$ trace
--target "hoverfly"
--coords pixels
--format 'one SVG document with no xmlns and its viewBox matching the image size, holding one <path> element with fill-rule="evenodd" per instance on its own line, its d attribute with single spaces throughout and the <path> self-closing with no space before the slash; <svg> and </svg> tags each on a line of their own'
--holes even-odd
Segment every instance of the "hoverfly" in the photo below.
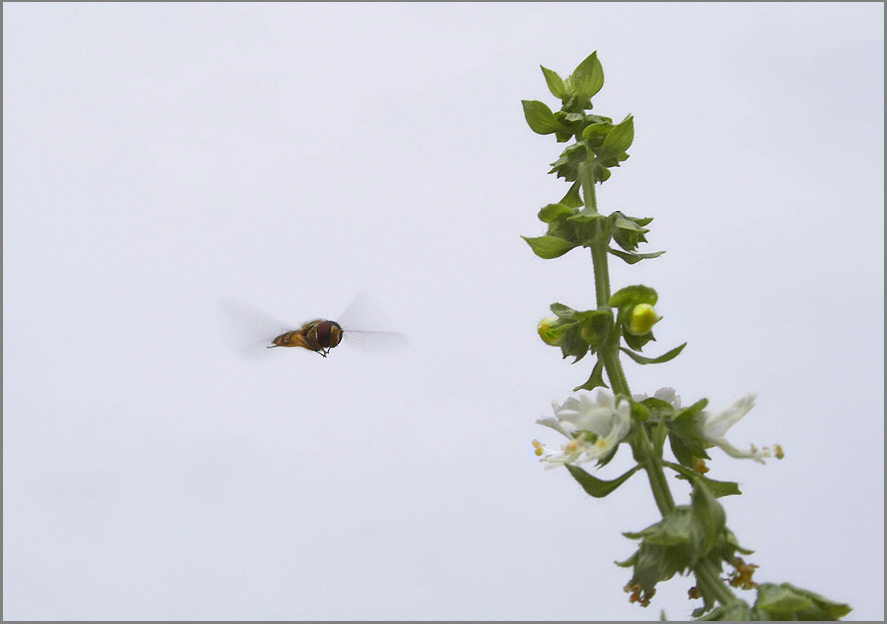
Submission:
<svg viewBox="0 0 887 624">
<path fill-rule="evenodd" d="M 340 344 L 344 331 L 338 322 L 321 319 L 317 319 L 304 324 L 301 329 L 283 333 L 272 340 L 272 344 L 266 348 L 285 347 L 301 347 L 318 353 L 326 358 L 330 350 Z"/>
<path fill-rule="evenodd" d="M 331 350 L 339 345 L 345 338 L 359 347 L 373 348 L 388 346 L 401 346 L 407 342 L 405 335 L 396 332 L 353 329 L 351 320 L 365 317 L 370 306 L 367 295 L 361 293 L 340 316 L 340 320 L 317 319 L 306 322 L 298 329 L 291 329 L 293 325 L 288 326 L 268 316 L 249 305 L 230 300 L 221 301 L 222 310 L 229 319 L 233 320 L 245 338 L 246 348 L 240 352 L 245 354 L 261 344 L 267 348 L 284 347 L 300 347 L 317 353 L 326 358 Z M 258 338 L 264 334 L 264 339 Z"/>
</svg>

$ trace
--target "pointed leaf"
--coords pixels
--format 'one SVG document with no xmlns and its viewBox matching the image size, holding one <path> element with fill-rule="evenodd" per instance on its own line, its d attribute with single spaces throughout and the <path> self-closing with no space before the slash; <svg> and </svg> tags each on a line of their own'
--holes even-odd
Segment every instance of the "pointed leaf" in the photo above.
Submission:
<svg viewBox="0 0 887 624">
<path fill-rule="evenodd" d="M 724 509 L 701 480 L 696 480 L 693 485 L 693 493 L 691 497 L 691 507 L 693 515 L 697 522 L 697 527 L 701 527 L 703 531 L 704 545 L 703 551 L 698 553 L 700 557 L 709 552 L 725 528 L 726 516 Z"/>
<path fill-rule="evenodd" d="M 692 470 L 681 465 L 670 462 L 664 462 L 664 464 L 679 473 L 678 478 L 692 482 L 690 483 L 700 482 L 706 486 L 716 498 L 732 495 L 742 495 L 737 482 L 720 481 L 708 478 Z"/>
<path fill-rule="evenodd" d="M 644 259 L 648 259 L 658 257 L 665 253 L 665 250 L 657 252 L 641 254 L 626 252 L 610 248 L 608 250 L 610 254 L 614 255 L 622 259 L 629 264 L 634 264 Z"/>
<path fill-rule="evenodd" d="M 581 182 L 577 180 L 573 184 L 570 189 L 564 197 L 559 203 L 567 206 L 571 208 L 579 208 L 583 206 L 584 202 L 580 195 L 581 189 Z"/>
<path fill-rule="evenodd" d="M 636 472 L 641 469 L 640 465 L 636 466 L 614 480 L 606 481 L 596 478 L 581 468 L 568 464 L 564 464 L 570 473 L 589 495 L 596 498 L 603 498 L 610 494 L 626 481 Z"/>
<path fill-rule="evenodd" d="M 589 378 L 584 384 L 573 388 L 573 393 L 581 389 L 590 391 L 597 387 L 610 388 L 605 382 L 603 378 L 603 362 L 599 359 L 595 365 Z"/>
<path fill-rule="evenodd" d="M 622 288 L 615 293 L 610 297 L 609 306 L 618 308 L 627 307 L 633 307 L 640 304 L 644 304 L 655 305 L 658 300 L 658 295 L 654 288 L 643 285 L 631 285 Z"/>
<path fill-rule="evenodd" d="M 570 81 L 578 99 L 582 100 L 591 98 L 599 92 L 604 83 L 604 73 L 600 62 L 595 51 L 578 65 L 570 77 Z"/>
<path fill-rule="evenodd" d="M 763 583 L 758 589 L 758 596 L 754 606 L 755 610 L 762 619 L 783 620 L 835 620 L 845 616 L 851 612 L 852 608 L 846 604 L 837 603 L 813 592 L 799 588 L 787 583 L 778 585 L 771 583 Z"/>
<path fill-rule="evenodd" d="M 607 134 L 601 147 L 597 152 L 597 158 L 602 161 L 617 157 L 623 153 L 631 146 L 634 136 L 633 118 L 630 114 L 624 121 L 613 127 L 611 131 Z"/>
<path fill-rule="evenodd" d="M 522 100 L 523 109 L 527 123 L 534 132 L 543 135 L 551 134 L 560 130 L 566 130 L 556 120 L 550 108 L 542 102 L 538 101 L 534 101 Z"/>
<path fill-rule="evenodd" d="M 550 236 L 544 236 L 533 238 L 521 236 L 530 246 L 536 255 L 545 259 L 552 259 L 563 255 L 578 245 L 558 237 Z"/>
<path fill-rule="evenodd" d="M 538 218 L 545 223 L 550 223 L 563 218 L 572 216 L 574 213 L 574 209 L 559 203 L 557 204 L 548 204 L 539 211 Z"/>
<path fill-rule="evenodd" d="M 636 362 L 642 365 L 651 364 L 663 363 L 675 358 L 683 350 L 687 343 L 683 343 L 683 344 L 675 348 L 656 358 L 648 358 L 639 355 L 621 346 L 620 350 L 624 352 Z"/>
<path fill-rule="evenodd" d="M 548 87 L 552 95 L 560 99 L 567 97 L 567 91 L 564 83 L 560 76 L 554 71 L 546 68 L 540 65 L 541 69 L 543 73 Z"/>
</svg>

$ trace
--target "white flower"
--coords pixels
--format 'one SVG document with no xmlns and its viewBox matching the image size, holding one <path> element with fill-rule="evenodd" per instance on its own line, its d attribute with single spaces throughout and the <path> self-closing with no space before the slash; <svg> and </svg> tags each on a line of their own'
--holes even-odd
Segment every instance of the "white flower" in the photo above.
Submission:
<svg viewBox="0 0 887 624">
<path fill-rule="evenodd" d="M 560 451 L 552 451 L 537 441 L 532 441 L 537 453 L 547 464 L 546 468 L 554 468 L 569 463 L 577 464 L 599 459 L 608 455 L 628 434 L 631 428 L 630 405 L 628 401 L 622 400 L 618 401 L 611 392 L 598 388 L 597 396 L 594 401 L 588 393 L 581 393 L 578 399 L 570 397 L 561 405 L 552 401 L 555 417 L 544 417 L 537 420 L 538 424 L 552 428 L 568 438 L 568 442 L 561 447 Z"/>
<path fill-rule="evenodd" d="M 675 389 L 668 387 L 658 389 L 654 394 L 654 398 L 661 400 L 670 404 L 677 410 L 679 410 L 681 406 L 681 398 L 675 394 Z M 632 395 L 635 402 L 641 402 L 649 397 L 645 394 Z"/>
<path fill-rule="evenodd" d="M 737 458 L 747 458 L 763 464 L 764 458 L 776 455 L 778 459 L 782 453 L 781 448 L 776 444 L 773 449 L 766 447 L 759 449 L 752 444 L 749 451 L 743 451 L 730 444 L 725 438 L 726 432 L 754 407 L 756 394 L 748 394 L 735 400 L 732 405 L 722 412 L 715 414 L 704 411 L 699 415 L 698 424 L 701 436 L 708 442 L 719 447 L 730 456 Z"/>
</svg>

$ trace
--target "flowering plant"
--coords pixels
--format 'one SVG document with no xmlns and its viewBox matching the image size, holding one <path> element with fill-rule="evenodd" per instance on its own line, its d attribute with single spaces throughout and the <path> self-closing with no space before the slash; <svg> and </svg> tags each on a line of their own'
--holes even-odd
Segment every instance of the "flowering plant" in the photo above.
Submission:
<svg viewBox="0 0 887 624">
<path fill-rule="evenodd" d="M 591 497 L 606 497 L 640 470 L 645 472 L 662 519 L 642 530 L 623 534 L 640 543 L 635 553 L 619 565 L 633 570 L 625 589 L 633 603 L 648 606 L 659 584 L 678 574 L 694 574 L 697 582 L 689 597 L 704 600 L 692 615 L 711 620 L 836 620 L 850 612 L 850 607 L 788 584 L 756 583 L 752 577 L 757 566 L 740 558 L 753 552 L 742 547 L 729 527 L 719 497 L 741 494 L 737 483 L 707 478 L 709 450 L 717 446 L 729 456 L 763 463 L 767 457 L 783 458 L 781 446 L 741 449 L 726 440 L 727 431 L 754 407 L 756 395 L 746 394 L 721 411 L 709 411 L 706 398 L 684 407 L 673 389 L 661 388 L 652 397 L 631 394 L 620 359 L 622 353 L 641 365 L 665 363 L 681 354 L 686 342 L 654 358 L 642 354 L 643 347 L 655 339 L 651 328 L 662 319 L 655 310 L 659 294 L 647 285 L 629 285 L 611 294 L 608 263 L 611 255 L 631 265 L 663 255 L 663 251 L 640 253 L 653 218 L 628 216 L 619 211 L 606 215 L 598 211 L 596 191 L 629 156 L 627 152 L 634 140 L 634 120 L 630 114 L 617 124 L 610 118 L 591 113 L 593 97 L 603 88 L 605 74 L 595 52 L 564 79 L 550 69 L 541 67 L 550 92 L 562 102 L 557 113 L 541 101 L 523 101 L 524 116 L 532 131 L 542 135 L 553 134 L 559 143 L 569 143 L 550 170 L 571 185 L 560 201 L 542 207 L 537 216 L 547 227 L 543 236 L 523 237 L 537 256 L 550 260 L 582 247 L 590 249 L 595 280 L 596 308 L 580 311 L 558 302 L 549 306 L 553 315 L 542 319 L 537 329 L 542 340 L 578 362 L 590 354 L 596 358 L 588 380 L 572 389 L 580 394 L 553 405 L 554 415 L 536 421 L 567 438 L 558 449 L 533 440 L 534 451 L 547 468 L 564 467 Z M 604 480 L 589 473 L 582 465 L 607 466 L 622 445 L 628 446 L 637 465 L 614 479 Z M 693 487 L 689 504 L 677 505 L 665 476 L 666 468 Z M 758 591 L 753 605 L 738 597 L 731 587 Z M 734 570 L 722 578 L 725 562 Z M 675 461 L 666 458 L 666 441 Z"/>
</svg>

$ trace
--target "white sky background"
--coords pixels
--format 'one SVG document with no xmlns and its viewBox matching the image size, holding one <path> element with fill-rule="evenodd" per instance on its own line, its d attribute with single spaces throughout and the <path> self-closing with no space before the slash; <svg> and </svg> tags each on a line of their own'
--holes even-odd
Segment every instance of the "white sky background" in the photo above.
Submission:
<svg viewBox="0 0 887 624">
<path fill-rule="evenodd" d="M 713 452 L 712 478 L 740 480 L 745 495 L 724 500 L 730 526 L 760 566 L 756 580 L 793 583 L 855 606 L 850 619 L 883 619 L 883 4 L 664 4 L 309 5 L 304 4 L 4 5 L 4 499 L 4 619 L 645 619 L 689 617 L 686 577 L 662 585 L 648 610 L 629 605 L 622 589 L 631 572 L 614 566 L 636 547 L 620 534 L 659 520 L 643 474 L 603 501 L 587 497 L 565 471 L 542 471 L 529 441 L 561 442 L 533 422 L 589 376 L 591 358 L 572 366 L 539 340 L 534 327 L 555 300 L 578 308 L 594 306 L 591 258 L 580 250 L 554 261 L 538 260 L 519 236 L 543 233 L 535 212 L 568 189 L 546 171 L 564 146 L 529 131 L 519 100 L 542 99 L 554 107 L 538 65 L 566 74 L 596 49 L 608 78 L 593 111 L 616 119 L 637 116 L 632 158 L 599 189 L 600 209 L 654 217 L 648 250 L 668 249 L 666 256 L 631 267 L 611 259 L 612 286 L 646 282 L 661 295 L 653 356 L 689 340 L 685 353 L 666 366 L 625 366 L 635 393 L 673 385 L 688 403 L 706 395 L 717 410 L 741 392 L 758 392 L 758 407 L 729 434 L 736 445 L 783 443 L 788 457 L 764 467 Z M 325 360 L 305 350 L 278 350 L 251 364 L 232 356 L 233 336 L 218 322 L 216 301 L 232 296 L 296 324 L 318 316 L 335 317 L 361 289 L 375 300 L 412 344 L 400 353 L 366 354 L 343 344 Z M 625 451 L 599 475 L 613 478 L 631 465 Z M 687 501 L 687 488 L 674 481 L 678 502 Z"/>
</svg>

